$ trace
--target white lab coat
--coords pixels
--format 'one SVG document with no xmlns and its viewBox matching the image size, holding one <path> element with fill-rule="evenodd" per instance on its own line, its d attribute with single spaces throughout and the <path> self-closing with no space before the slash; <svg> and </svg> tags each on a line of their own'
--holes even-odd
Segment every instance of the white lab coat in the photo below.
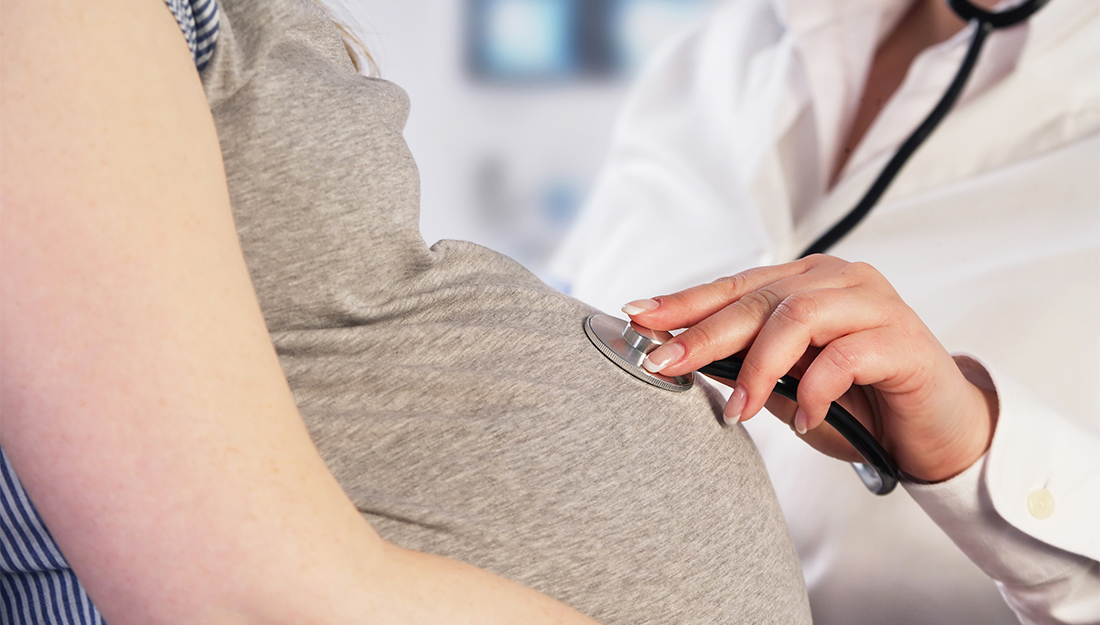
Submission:
<svg viewBox="0 0 1100 625">
<path fill-rule="evenodd" d="M 871 263 L 883 273 L 950 351 L 976 354 L 985 367 L 961 359 L 971 379 L 996 387 L 1002 412 L 991 450 L 976 467 L 946 484 L 917 487 L 883 498 L 869 496 L 848 466 L 813 452 L 767 414 L 747 423 L 767 463 L 799 551 L 817 623 L 995 623 L 1015 620 L 986 577 L 944 536 L 945 531 L 998 586 L 1024 622 L 1100 622 L 1100 278 L 1100 4 L 1093 0 L 1054 0 L 1023 26 L 993 34 L 957 107 L 909 162 L 869 218 L 830 252 L 838 256 Z M 906 0 L 736 0 L 722 6 L 705 24 L 674 41 L 642 74 L 620 117 L 610 157 L 583 212 L 550 269 L 580 299 L 612 312 L 629 300 L 673 291 L 753 266 L 790 260 L 853 206 L 896 148 L 938 100 L 962 58 L 970 30 L 921 54 L 832 187 L 828 184 L 876 47 L 904 12 Z M 1027 504 L 1044 487 L 1054 503 L 1054 514 L 1040 521 Z"/>
</svg>

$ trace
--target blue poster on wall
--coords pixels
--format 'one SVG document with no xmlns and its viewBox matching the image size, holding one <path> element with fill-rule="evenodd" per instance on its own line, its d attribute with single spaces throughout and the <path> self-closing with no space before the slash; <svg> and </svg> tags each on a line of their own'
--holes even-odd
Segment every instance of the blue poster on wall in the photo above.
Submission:
<svg viewBox="0 0 1100 625">
<path fill-rule="evenodd" d="M 574 75 L 583 65 L 575 38 L 576 0 L 482 0 L 474 3 L 472 30 L 474 48 L 472 52 L 475 72 L 484 76 L 505 79 L 566 77 Z"/>
<path fill-rule="evenodd" d="M 649 43 L 697 18 L 711 0 L 467 0 L 467 69 L 475 78 L 491 82 L 524 83 L 615 77 L 628 73 L 639 61 Z"/>
</svg>

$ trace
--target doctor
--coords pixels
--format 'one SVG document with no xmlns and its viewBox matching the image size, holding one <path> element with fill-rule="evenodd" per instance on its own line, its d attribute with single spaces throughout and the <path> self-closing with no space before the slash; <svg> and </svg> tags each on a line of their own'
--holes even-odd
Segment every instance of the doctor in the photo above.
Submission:
<svg viewBox="0 0 1100 625">
<path fill-rule="evenodd" d="M 701 323 L 649 364 L 672 375 L 759 343 L 748 351 L 755 377 L 743 375 L 726 410 L 728 421 L 745 421 L 764 455 L 798 546 L 817 623 L 1007 623 L 1015 620 L 987 578 L 993 579 L 1017 617 L 1025 622 L 1100 623 L 1100 409 L 1095 382 L 1100 376 L 1100 80 L 1100 6 L 1088 0 L 1054 0 L 1022 26 L 992 34 L 965 91 L 950 115 L 908 163 L 869 218 L 829 252 L 871 267 L 820 257 L 659 298 L 645 299 L 755 267 L 789 261 L 854 206 L 901 142 L 936 103 L 960 63 L 970 31 L 941 0 L 849 0 L 837 2 L 745 0 L 727 3 L 703 26 L 677 40 L 643 74 L 622 115 L 610 158 L 583 214 L 552 268 L 579 298 L 605 309 L 623 308 L 642 324 L 664 329 Z M 936 483 L 905 485 L 912 497 L 870 497 L 847 468 L 797 441 L 785 424 L 828 447 L 820 421 L 823 396 L 843 392 L 837 381 L 800 415 L 780 400 L 768 404 L 781 419 L 750 419 L 765 401 L 761 389 L 790 366 L 804 374 L 816 354 L 841 338 L 863 362 L 910 373 L 925 367 L 926 413 L 905 423 L 916 412 L 891 400 L 883 377 L 847 372 L 868 391 L 847 395 L 870 400 L 878 431 L 909 473 Z M 946 424 L 973 424 L 947 438 L 966 450 L 926 464 L 898 444 L 931 414 Z M 797 306 L 838 323 L 823 331 L 775 327 Z M 876 313 L 892 319 L 879 338 L 848 339 L 866 329 L 845 327 Z M 847 291 L 837 314 L 808 293 L 824 288 Z"/>
</svg>

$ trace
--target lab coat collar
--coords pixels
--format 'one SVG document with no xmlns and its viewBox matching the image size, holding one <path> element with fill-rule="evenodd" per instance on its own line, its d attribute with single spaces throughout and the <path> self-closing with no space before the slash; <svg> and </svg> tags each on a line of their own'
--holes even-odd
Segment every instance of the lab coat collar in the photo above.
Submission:
<svg viewBox="0 0 1100 625">
<path fill-rule="evenodd" d="M 852 16 L 861 15 L 874 15 L 883 18 L 888 28 L 883 29 L 886 34 L 901 17 L 914 0 L 770 0 L 777 17 L 786 27 L 799 36 L 804 36 L 815 31 L 828 28 Z"/>
<path fill-rule="evenodd" d="M 859 170 L 882 156 L 891 154 L 905 139 L 916 125 L 938 102 L 961 65 L 974 33 L 975 26 L 971 24 L 946 41 L 922 52 L 913 62 L 895 95 L 880 113 L 846 164 L 840 178 Z M 1001 80 L 1014 69 L 1023 51 L 1029 35 L 1028 25 L 1024 24 L 1007 30 L 995 32 L 987 41 L 965 89 L 954 106 L 963 107 L 973 98 Z"/>
<path fill-rule="evenodd" d="M 748 171 L 747 186 L 756 203 L 772 208 L 763 212 L 772 223 L 765 224 L 777 247 L 790 257 L 803 242 L 791 237 L 790 224 L 813 212 L 820 217 L 822 203 L 830 203 L 836 189 L 830 189 L 831 176 L 857 109 L 876 49 L 910 7 L 913 0 L 769 0 L 785 30 L 783 38 L 792 58 L 785 66 L 786 91 L 774 116 L 770 140 Z M 904 81 L 847 162 L 837 185 L 839 189 L 851 175 L 881 164 L 935 105 L 957 70 L 974 27 L 968 27 L 950 39 L 922 52 L 914 61 Z M 1028 24 L 991 34 L 957 108 L 998 82 L 1014 68 L 1028 42 Z M 785 149 L 785 145 L 803 146 L 801 151 Z M 817 146 L 806 155 L 805 146 Z"/>
<path fill-rule="evenodd" d="M 1100 54 L 1100 41 L 1095 35 L 1100 19 L 1100 6 L 1091 0 L 1062 0 L 1045 5 L 1025 26 L 992 34 L 966 93 L 947 118 L 920 147 L 885 194 L 875 211 L 890 210 L 891 200 L 903 201 L 907 195 L 973 178 L 1074 142 L 1100 128 L 1095 102 L 1100 101 L 1100 79 L 1096 79 L 1095 60 Z M 890 126 L 903 126 L 898 119 L 888 121 L 885 116 L 899 113 L 902 99 L 920 97 L 919 90 L 908 84 L 915 76 L 909 76 L 867 135 L 841 179 L 797 225 L 787 250 L 792 255 L 834 224 L 850 209 L 872 182 L 907 132 L 889 140 Z M 963 34 L 925 53 L 945 55 L 940 61 L 950 68 L 948 53 L 961 55 Z M 912 128 L 926 112 L 910 111 L 915 120 L 908 125 Z M 915 75 L 920 64 L 915 61 L 910 73 Z M 931 103 L 939 97 L 933 92 L 928 98 Z M 1092 81 L 1079 78 L 1092 75 Z"/>
</svg>

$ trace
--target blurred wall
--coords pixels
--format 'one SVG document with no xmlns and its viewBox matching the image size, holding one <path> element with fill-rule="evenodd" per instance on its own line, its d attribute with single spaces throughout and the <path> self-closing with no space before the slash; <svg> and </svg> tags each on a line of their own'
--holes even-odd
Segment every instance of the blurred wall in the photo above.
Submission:
<svg viewBox="0 0 1100 625">
<path fill-rule="evenodd" d="M 404 133 L 420 169 L 422 193 L 421 231 L 428 244 L 447 237 L 471 240 L 503 252 L 541 275 L 545 260 L 564 233 L 597 174 L 608 145 L 614 119 L 633 71 L 661 41 L 703 16 L 711 0 L 325 0 L 332 12 L 360 38 L 376 61 L 382 77 L 403 86 L 411 98 L 411 113 Z"/>
</svg>

